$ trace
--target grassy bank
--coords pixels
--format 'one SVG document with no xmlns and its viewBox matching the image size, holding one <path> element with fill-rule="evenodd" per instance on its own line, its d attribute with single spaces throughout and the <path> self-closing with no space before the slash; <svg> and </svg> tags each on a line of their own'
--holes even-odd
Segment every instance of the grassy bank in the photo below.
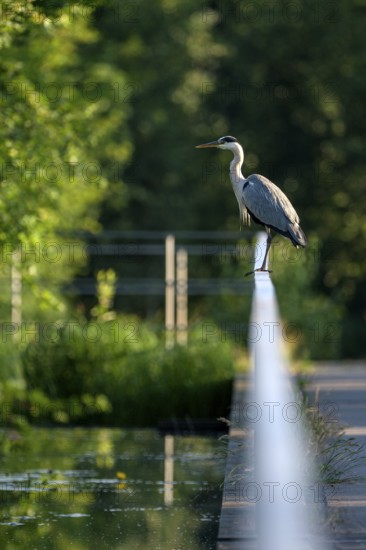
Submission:
<svg viewBox="0 0 366 550">
<path fill-rule="evenodd" d="M 233 345 L 227 342 L 203 342 L 199 334 L 192 337 L 190 343 L 184 347 L 178 345 L 167 351 L 163 340 L 145 324 L 134 318 L 121 318 L 101 323 L 80 320 L 47 327 L 39 332 L 38 336 L 24 347 L 17 350 L 9 344 L 9 348 L 12 352 L 12 366 L 18 365 L 12 375 L 8 371 L 1 384 L 5 406 L 2 423 L 16 423 L 23 419 L 35 423 L 54 422 L 64 424 L 71 423 L 122 426 L 153 426 L 162 418 L 209 417 L 226 416 L 230 402 L 231 382 L 234 375 L 235 354 Z"/>
</svg>

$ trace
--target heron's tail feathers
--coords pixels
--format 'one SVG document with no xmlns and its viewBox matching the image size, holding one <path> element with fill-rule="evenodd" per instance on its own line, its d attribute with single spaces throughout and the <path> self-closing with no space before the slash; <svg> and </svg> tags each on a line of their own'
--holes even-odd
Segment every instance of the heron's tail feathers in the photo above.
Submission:
<svg viewBox="0 0 366 550">
<path fill-rule="evenodd" d="M 289 229 L 290 237 L 294 245 L 297 246 L 306 247 L 307 244 L 307 240 L 305 235 L 299 224 L 295 222 L 289 226 Z"/>
</svg>

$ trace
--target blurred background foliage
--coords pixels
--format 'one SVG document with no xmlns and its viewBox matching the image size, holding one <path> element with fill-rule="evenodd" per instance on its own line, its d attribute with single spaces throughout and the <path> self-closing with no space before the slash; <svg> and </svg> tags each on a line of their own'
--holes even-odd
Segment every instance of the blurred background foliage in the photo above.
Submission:
<svg viewBox="0 0 366 550">
<path fill-rule="evenodd" d="M 10 320 L 10 269 L 15 250 L 20 247 L 23 288 L 23 319 L 30 323 L 58 322 L 57 342 L 36 336 L 12 344 L 2 331 L 2 387 L 5 393 L 24 397 L 40 390 L 47 399 L 96 399 L 106 415 L 116 410 L 121 386 L 126 402 L 152 388 L 156 399 L 164 399 L 174 364 L 180 373 L 174 382 L 194 386 L 202 364 L 202 380 L 216 380 L 214 357 L 220 355 L 223 364 L 221 380 L 229 380 L 236 346 L 245 344 L 245 338 L 228 342 L 222 337 L 202 346 L 201 323 L 248 322 L 251 295 L 196 298 L 189 304 L 192 327 L 191 346 L 166 352 L 153 325 L 162 321 L 162 303 L 154 312 L 139 299 L 133 307 L 117 300 L 113 319 L 109 317 L 113 297 L 107 292 L 99 303 L 68 299 L 64 288 L 78 274 L 86 275 L 96 270 L 81 251 L 79 234 L 104 230 L 238 230 L 237 206 L 228 177 L 229 154 L 216 151 L 195 152 L 194 145 L 227 134 L 236 135 L 246 151 L 244 174 L 259 172 L 278 182 L 296 206 L 311 246 L 298 257 L 279 239 L 274 254 L 275 279 L 287 340 L 295 356 L 309 358 L 364 357 L 365 351 L 366 200 L 364 190 L 366 59 L 364 36 L 366 5 L 358 0 L 345 3 L 311 1 L 290 3 L 280 0 L 247 4 L 241 1 L 143 0 L 99 0 L 95 2 L 52 0 L 17 1 L 1 0 L 0 125 L 0 229 L 2 296 L 0 311 L 3 322 Z M 123 326 L 136 322 L 144 336 L 134 348 L 104 337 L 97 345 L 76 332 L 74 341 L 67 340 L 67 324 L 76 320 L 81 326 L 97 320 L 103 328 L 119 319 Z M 192 264 L 197 276 L 240 277 L 247 270 L 239 256 L 227 262 Z M 188 395 L 182 390 L 182 403 L 195 402 L 195 390 Z M 122 273 L 127 269 L 121 258 L 115 270 Z M 131 372 L 142 372 L 133 384 Z M 126 421 L 122 410 L 118 421 Z"/>
</svg>

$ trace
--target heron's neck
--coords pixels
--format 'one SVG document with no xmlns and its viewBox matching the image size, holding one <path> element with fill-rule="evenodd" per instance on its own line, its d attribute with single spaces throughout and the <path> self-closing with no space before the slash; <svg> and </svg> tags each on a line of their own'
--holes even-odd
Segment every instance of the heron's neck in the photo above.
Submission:
<svg viewBox="0 0 366 550">
<path fill-rule="evenodd" d="M 234 157 L 230 164 L 230 176 L 233 186 L 238 185 L 243 177 L 241 170 L 244 160 L 244 152 L 241 146 L 238 143 L 236 149 L 232 150 Z"/>
</svg>

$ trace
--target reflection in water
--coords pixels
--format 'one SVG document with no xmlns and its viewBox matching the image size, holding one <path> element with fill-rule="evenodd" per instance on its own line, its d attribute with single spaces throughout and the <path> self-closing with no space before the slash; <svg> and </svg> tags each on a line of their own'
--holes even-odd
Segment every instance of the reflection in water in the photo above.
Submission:
<svg viewBox="0 0 366 550">
<path fill-rule="evenodd" d="M 166 505 L 172 505 L 174 496 L 173 493 L 174 471 L 174 436 L 170 435 L 165 435 L 164 438 L 164 503 Z"/>
<path fill-rule="evenodd" d="M 0 535 L 3 548 L 65 549 L 71 547 L 77 550 L 106 549 L 133 550 L 143 548 L 153 549 L 188 548 L 192 550 L 214 550 L 221 500 L 220 485 L 223 479 L 224 458 L 218 458 L 220 442 L 215 438 L 191 437 L 160 437 L 152 430 L 80 429 L 54 429 L 34 430 L 26 437 L 21 437 L 15 451 L 2 456 L 0 460 Z"/>
</svg>

